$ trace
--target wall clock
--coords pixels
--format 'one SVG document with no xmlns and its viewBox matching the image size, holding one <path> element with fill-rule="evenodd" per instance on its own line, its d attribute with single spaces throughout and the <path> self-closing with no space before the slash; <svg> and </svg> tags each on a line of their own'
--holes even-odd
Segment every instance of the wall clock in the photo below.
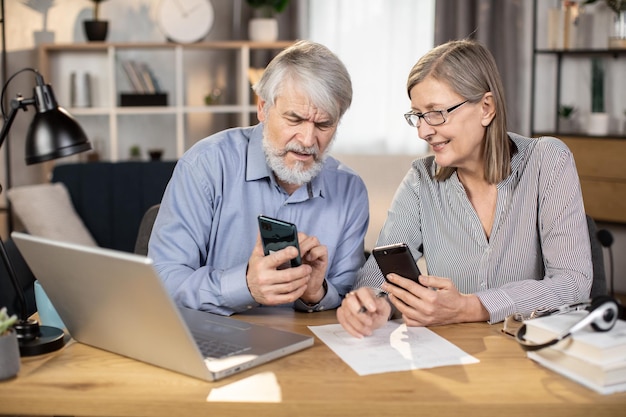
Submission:
<svg viewBox="0 0 626 417">
<path fill-rule="evenodd" d="M 161 0 L 158 11 L 157 19 L 160 28 L 168 40 L 179 43 L 192 43 L 202 40 L 209 32 L 214 22 L 214 11 L 210 0 Z"/>
</svg>

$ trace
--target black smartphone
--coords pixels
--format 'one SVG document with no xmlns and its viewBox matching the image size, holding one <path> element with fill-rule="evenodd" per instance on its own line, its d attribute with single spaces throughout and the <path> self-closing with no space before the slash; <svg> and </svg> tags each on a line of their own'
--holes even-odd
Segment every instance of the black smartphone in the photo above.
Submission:
<svg viewBox="0 0 626 417">
<path fill-rule="evenodd" d="M 419 283 L 419 279 L 418 278 L 421 273 L 408 247 L 404 242 L 390 245 L 375 247 L 372 252 L 377 263 L 381 271 L 385 277 L 390 273 L 395 273 L 401 276 L 412 280 Z"/>
<path fill-rule="evenodd" d="M 298 249 L 298 253 L 297 257 L 292 259 L 287 265 L 280 267 L 291 267 L 300 266 L 302 262 L 301 259 L 296 226 L 292 223 L 277 219 L 272 218 L 262 215 L 258 216 L 259 228 L 265 255 L 275 252 L 288 246 L 293 246 Z"/>
</svg>

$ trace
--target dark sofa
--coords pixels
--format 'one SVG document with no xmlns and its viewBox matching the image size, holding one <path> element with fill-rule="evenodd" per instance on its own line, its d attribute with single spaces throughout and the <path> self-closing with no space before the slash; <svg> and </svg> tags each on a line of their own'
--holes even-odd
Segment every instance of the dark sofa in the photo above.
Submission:
<svg viewBox="0 0 626 417">
<path fill-rule="evenodd" d="M 148 208 L 160 202 L 164 191 L 174 169 L 176 161 L 155 161 L 153 162 L 106 162 L 69 164 L 56 166 L 53 171 L 51 181 L 64 183 L 68 190 L 75 209 L 99 246 L 130 252 L 134 250 L 135 243 L 141 219 Z"/>
<path fill-rule="evenodd" d="M 151 206 L 160 203 L 163 193 L 175 166 L 176 161 L 152 161 L 150 162 L 103 162 L 81 163 L 58 165 L 53 169 L 51 181 L 63 183 L 67 188 L 76 211 L 99 246 L 133 253 L 141 220 L 144 214 Z M 36 311 L 33 289 L 34 278 L 13 242 L 9 239 L 5 244 L 10 258 L 25 294 L 29 315 Z M 18 313 L 19 307 L 14 289 L 10 284 L 4 264 L 0 260 L 0 306 L 6 306 L 10 313 Z"/>
</svg>

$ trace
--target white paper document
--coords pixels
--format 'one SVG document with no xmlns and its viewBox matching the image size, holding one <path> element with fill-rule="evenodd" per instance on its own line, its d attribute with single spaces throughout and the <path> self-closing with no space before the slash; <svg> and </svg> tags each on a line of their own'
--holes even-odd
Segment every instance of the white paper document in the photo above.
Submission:
<svg viewBox="0 0 626 417">
<path fill-rule="evenodd" d="M 270 372 L 263 372 L 234 382 L 217 388 L 213 388 L 207 397 L 207 401 L 226 402 L 281 402 L 282 398 L 282 394 L 280 386 L 274 373 Z"/>
<path fill-rule="evenodd" d="M 360 339 L 352 336 L 343 329 L 340 324 L 336 324 L 320 326 L 309 326 L 309 329 L 331 349 L 359 375 L 365 375 L 389 372 L 429 368 L 452 365 L 478 364 L 479 360 L 466 353 L 450 342 L 425 327 L 409 327 L 397 321 L 389 321 L 386 325 L 376 330 L 371 336 Z"/>
</svg>

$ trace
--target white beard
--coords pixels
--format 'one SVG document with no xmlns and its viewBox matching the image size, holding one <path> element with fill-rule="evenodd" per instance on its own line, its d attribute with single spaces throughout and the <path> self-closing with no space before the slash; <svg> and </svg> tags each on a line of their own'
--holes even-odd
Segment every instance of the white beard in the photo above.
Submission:
<svg viewBox="0 0 626 417">
<path fill-rule="evenodd" d="M 320 155 L 319 149 L 316 145 L 308 148 L 301 145 L 296 142 L 289 142 L 283 150 L 275 148 L 267 139 L 265 130 L 264 128 L 263 148 L 267 163 L 278 179 L 286 183 L 300 186 L 309 182 L 321 172 L 325 160 L 327 156 L 327 151 Z M 285 164 L 284 157 L 288 151 L 293 151 L 313 155 L 314 161 L 310 168 L 305 169 L 303 162 L 297 161 L 293 167 L 289 167 Z"/>
</svg>

